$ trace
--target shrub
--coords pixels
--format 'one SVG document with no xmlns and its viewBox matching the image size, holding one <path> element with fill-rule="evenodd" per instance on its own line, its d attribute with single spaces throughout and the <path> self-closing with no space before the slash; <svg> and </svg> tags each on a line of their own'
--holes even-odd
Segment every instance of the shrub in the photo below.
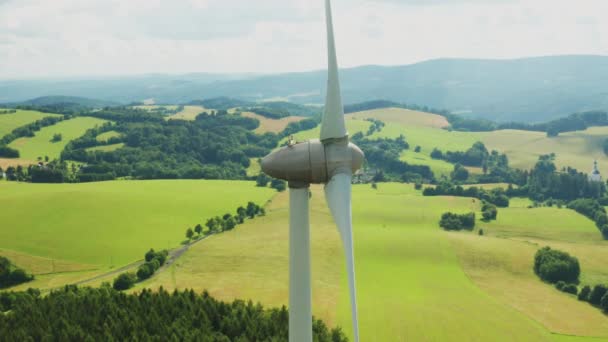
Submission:
<svg viewBox="0 0 608 342">
<path fill-rule="evenodd" d="M 604 312 L 608 313 L 608 294 L 605 294 L 602 298 L 600 302 L 600 307 Z"/>
<path fill-rule="evenodd" d="M 137 273 L 137 277 L 139 281 L 142 281 L 149 278 L 153 275 L 155 271 L 151 263 L 145 263 L 139 267 Z"/>
<path fill-rule="evenodd" d="M 602 298 L 605 296 L 608 291 L 608 288 L 605 286 L 600 284 L 595 286 L 589 295 L 589 297 L 588 301 L 593 305 L 599 306 L 601 303 Z"/>
<path fill-rule="evenodd" d="M 480 236 L 484 236 L 484 230 L 483 229 L 479 229 L 478 235 Z"/>
<path fill-rule="evenodd" d="M 577 282 L 580 275 L 580 266 L 577 258 L 571 256 L 567 253 L 557 250 L 553 250 L 549 247 L 544 247 L 537 252 L 535 256 L 534 271 L 542 280 L 552 283 L 556 283 L 560 281 L 569 282 Z"/>
<path fill-rule="evenodd" d="M 443 214 L 439 223 L 441 227 L 447 230 L 460 230 L 465 229 L 472 230 L 475 226 L 475 213 L 461 214 L 463 215 L 451 213 L 448 212 Z"/>
<path fill-rule="evenodd" d="M 566 285 L 567 284 L 563 281 L 558 281 L 555 286 L 559 291 L 563 290 Z"/>
<path fill-rule="evenodd" d="M 415 190 L 421 190 L 423 186 L 423 184 L 419 182 L 416 182 L 415 185 Z"/>
<path fill-rule="evenodd" d="M 576 285 L 572 284 L 566 284 L 562 289 L 562 291 L 570 294 L 577 295 L 578 291 L 578 287 Z"/>
<path fill-rule="evenodd" d="M 583 301 L 588 301 L 591 290 L 590 286 L 584 286 L 578 295 L 578 300 Z"/>
<path fill-rule="evenodd" d="M 137 281 L 137 277 L 136 274 L 132 273 L 123 273 L 118 276 L 114 281 L 113 286 L 114 289 L 120 291 L 126 290 L 132 288 Z"/>
</svg>

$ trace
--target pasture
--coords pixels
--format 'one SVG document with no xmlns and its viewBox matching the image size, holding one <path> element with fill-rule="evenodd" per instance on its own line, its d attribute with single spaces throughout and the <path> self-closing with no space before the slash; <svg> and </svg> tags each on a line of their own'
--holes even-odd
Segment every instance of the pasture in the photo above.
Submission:
<svg viewBox="0 0 608 342">
<path fill-rule="evenodd" d="M 62 263 L 96 265 L 101 267 L 122 266 L 140 259 L 149 248 L 163 249 L 176 247 L 185 239 L 185 230 L 205 221 L 210 217 L 234 212 L 239 205 L 246 205 L 249 200 L 262 205 L 276 192 L 269 188 L 256 188 L 253 182 L 217 181 L 118 181 L 113 182 L 73 184 L 29 184 L 9 182 L 0 182 L 0 205 L 3 209 L 0 213 L 0 248 L 44 260 L 52 259 Z"/>
<path fill-rule="evenodd" d="M 245 117 L 256 119 L 260 122 L 260 126 L 255 130 L 255 133 L 261 134 L 269 132 L 275 133 L 279 133 L 283 131 L 290 123 L 294 122 L 298 122 L 305 119 L 304 117 L 291 116 L 279 119 L 273 119 L 262 116 L 252 112 L 242 112 L 241 115 Z"/>
<path fill-rule="evenodd" d="M 89 148 L 86 149 L 87 152 L 97 152 L 95 151 L 102 152 L 111 152 L 124 147 L 126 145 L 123 143 L 116 143 L 118 144 L 105 145 L 101 146 L 97 146 Z"/>
<path fill-rule="evenodd" d="M 105 142 L 112 138 L 118 138 L 122 136 L 122 134 L 118 132 L 114 131 L 109 131 L 98 135 L 96 138 L 97 141 L 101 142 Z"/>
<path fill-rule="evenodd" d="M 106 120 L 89 117 L 77 117 L 69 120 L 62 121 L 52 126 L 44 127 L 40 131 L 36 132 L 34 137 L 25 137 L 17 139 L 9 144 L 9 147 L 19 150 L 22 159 L 35 160 L 39 157 L 43 158 L 47 156 L 52 160 L 58 158 L 66 145 L 71 141 L 83 135 L 89 129 L 104 124 Z M 51 141 L 55 134 L 62 134 L 62 140 L 58 142 Z"/>
<path fill-rule="evenodd" d="M 392 184 L 379 184 L 379 190 L 374 190 L 368 185 L 354 186 L 354 220 L 358 293 L 362 341 L 418 341 L 422 340 L 487 341 L 563 341 L 569 338 L 551 333 L 553 327 L 539 324 L 540 319 L 527 312 L 523 312 L 493 293 L 479 286 L 460 266 L 466 259 L 460 256 L 461 250 L 452 235 L 441 230 L 437 224 L 440 214 L 448 209 L 457 212 L 477 211 L 479 203 L 468 198 L 424 197 L 410 185 Z M 288 290 L 288 194 L 283 193 L 276 196 L 267 207 L 267 216 L 250 221 L 233 231 L 216 236 L 194 246 L 166 271 L 136 288 L 149 287 L 208 289 L 213 296 L 228 300 L 236 298 L 250 299 L 274 306 L 287 304 Z M 321 187 L 312 187 L 311 210 L 313 261 L 312 265 L 314 314 L 332 325 L 341 325 L 350 335 L 350 311 L 343 258 L 339 237 L 325 204 Z M 544 291 L 563 300 L 543 303 L 541 310 L 570 310 L 591 321 L 590 326 L 571 315 L 571 324 L 582 330 L 587 326 L 594 327 L 587 335 L 605 336 L 599 318 L 605 320 L 601 313 L 535 280 Z M 467 233 L 457 233 L 456 238 L 473 239 L 478 237 Z"/>
<path fill-rule="evenodd" d="M 17 110 L 17 113 L 7 114 L 0 114 L 0 138 L 4 137 L 6 134 L 10 133 L 15 129 L 22 126 L 32 123 L 45 117 L 54 116 L 59 116 L 58 114 L 54 114 L 44 113 L 36 111 L 22 110 Z"/>
<path fill-rule="evenodd" d="M 608 242 L 604 241 L 593 222 L 571 210 L 554 208 L 540 208 L 530 209 L 520 206 L 499 209 L 497 221 L 490 223 L 478 223 L 485 233 L 482 237 L 474 233 L 448 233 L 449 237 L 467 275 L 483 290 L 495 298 L 534 319 L 553 332 L 569 335 L 588 336 L 608 336 L 608 320 L 599 310 L 576 300 L 576 297 L 559 292 L 551 286 L 540 281 L 533 271 L 533 259 L 537 249 L 547 246 L 568 252 L 577 257 L 582 265 L 581 285 L 595 284 L 608 282 L 608 272 L 605 267 L 604 262 L 608 256 Z"/>
<path fill-rule="evenodd" d="M 384 109 L 378 109 L 347 114 L 347 119 L 356 120 L 365 120 L 371 118 L 380 120 L 386 123 L 391 123 L 400 124 L 408 126 L 437 128 L 439 129 L 449 127 L 449 122 L 442 116 L 435 114 L 399 108 L 386 108 Z"/>
<path fill-rule="evenodd" d="M 184 109 L 180 112 L 166 117 L 167 120 L 179 120 L 194 121 L 197 116 L 204 112 L 215 113 L 215 110 L 211 109 L 207 109 L 201 106 L 184 106 Z"/>
</svg>

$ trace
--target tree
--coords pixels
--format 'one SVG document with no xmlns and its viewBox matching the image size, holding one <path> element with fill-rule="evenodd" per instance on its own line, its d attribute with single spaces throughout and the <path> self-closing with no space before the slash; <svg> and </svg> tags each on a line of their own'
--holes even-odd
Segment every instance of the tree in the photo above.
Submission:
<svg viewBox="0 0 608 342">
<path fill-rule="evenodd" d="M 587 301 L 589 300 L 589 296 L 591 292 L 591 290 L 590 286 L 584 286 L 581 290 L 578 295 L 578 300 L 583 301 Z"/>
<path fill-rule="evenodd" d="M 134 286 L 134 285 L 137 281 L 137 277 L 136 274 L 132 273 L 125 273 L 121 274 L 115 279 L 113 284 L 113 288 L 118 291 L 121 291 L 129 289 Z"/>
<path fill-rule="evenodd" d="M 246 213 L 249 218 L 252 219 L 254 218 L 259 211 L 259 206 L 252 202 L 248 202 L 246 209 Z"/>
<path fill-rule="evenodd" d="M 52 139 L 51 141 L 55 143 L 55 142 L 59 142 L 62 141 L 62 134 L 56 133 L 58 134 L 54 134 Z"/>
<path fill-rule="evenodd" d="M 287 186 L 285 181 L 284 180 L 276 179 L 272 179 L 270 187 L 280 192 L 282 192 L 286 190 Z"/>
<path fill-rule="evenodd" d="M 186 237 L 190 240 L 192 239 L 194 235 L 194 230 L 193 232 L 192 228 L 188 228 L 186 232 Z"/>
<path fill-rule="evenodd" d="M 154 274 L 155 270 L 151 263 L 145 263 L 139 267 L 137 272 L 136 274 L 139 281 L 142 281 L 149 278 Z"/>
<path fill-rule="evenodd" d="M 195 227 L 194 231 L 199 235 L 201 235 L 203 230 L 203 228 L 201 224 L 197 224 Z"/>
<path fill-rule="evenodd" d="M 416 146 L 414 151 L 417 153 L 420 153 L 421 151 L 421 147 L 420 146 Z"/>
<path fill-rule="evenodd" d="M 606 313 L 608 313 L 608 293 L 607 292 L 602 298 L 600 302 L 600 308 Z"/>
<path fill-rule="evenodd" d="M 256 186 L 259 187 L 267 187 L 268 184 L 270 180 L 270 177 L 269 177 L 263 173 L 261 173 L 257 176 L 256 181 Z"/>
<path fill-rule="evenodd" d="M 236 220 L 234 219 L 235 218 L 231 216 L 224 220 L 225 224 L 224 223 L 225 230 L 231 230 L 235 228 L 236 226 Z"/>
<path fill-rule="evenodd" d="M 567 283 L 577 282 L 580 275 L 580 267 L 578 259 L 569 255 L 570 254 L 560 251 L 551 249 L 550 247 L 544 247 L 535 254 L 534 269 L 535 273 L 543 280 L 552 283 L 563 281 Z"/>
<path fill-rule="evenodd" d="M 216 231 L 217 229 L 216 224 L 216 220 L 213 218 L 209 218 L 211 219 L 208 219 L 205 225 L 206 225 L 209 231 L 210 232 L 212 233 Z"/>
<path fill-rule="evenodd" d="M 605 296 L 608 291 L 608 288 L 604 285 L 599 284 L 595 286 L 589 295 L 589 299 L 588 300 L 592 305 L 599 306 L 601 303 L 602 298 Z"/>
<path fill-rule="evenodd" d="M 469 171 L 460 164 L 456 164 L 451 174 L 451 176 L 452 180 L 457 181 L 466 181 L 469 177 Z"/>
<path fill-rule="evenodd" d="M 448 212 L 443 214 L 439 223 L 440 226 L 446 230 L 460 230 L 465 229 L 470 230 L 474 229 L 475 225 L 475 213 L 461 214 L 463 215 Z"/>
<path fill-rule="evenodd" d="M 244 207 L 240 206 L 241 207 L 237 208 L 237 220 L 239 224 L 242 224 L 247 216 L 247 211 Z"/>
</svg>

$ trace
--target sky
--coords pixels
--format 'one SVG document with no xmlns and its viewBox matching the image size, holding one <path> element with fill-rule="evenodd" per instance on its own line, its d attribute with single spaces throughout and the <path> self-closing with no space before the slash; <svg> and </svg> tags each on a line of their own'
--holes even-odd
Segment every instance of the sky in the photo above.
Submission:
<svg viewBox="0 0 608 342">
<path fill-rule="evenodd" d="M 0 0 L 0 80 L 42 78 L 127 75 L 153 73 L 181 74 L 195 72 L 224 73 L 280 73 L 324 69 L 326 64 L 324 14 L 323 0 Z M 517 58 L 535 56 L 574 54 L 608 55 L 608 0 L 334 0 L 334 18 L 339 61 L 342 68 L 366 65 L 404 65 L 437 58 Z"/>
</svg>

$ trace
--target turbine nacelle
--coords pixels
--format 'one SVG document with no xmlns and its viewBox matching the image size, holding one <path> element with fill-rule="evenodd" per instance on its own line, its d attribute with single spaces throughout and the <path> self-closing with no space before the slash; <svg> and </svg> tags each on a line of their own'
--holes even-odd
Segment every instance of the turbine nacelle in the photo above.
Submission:
<svg viewBox="0 0 608 342">
<path fill-rule="evenodd" d="M 333 176 L 339 173 L 354 173 L 361 168 L 364 160 L 364 153 L 346 138 L 336 139 L 325 144 L 319 140 L 311 140 L 284 147 L 274 152 L 262 159 L 261 165 L 263 172 L 275 178 L 288 181 L 291 186 L 304 186 L 308 184 L 321 184 L 328 183 Z"/>
</svg>

